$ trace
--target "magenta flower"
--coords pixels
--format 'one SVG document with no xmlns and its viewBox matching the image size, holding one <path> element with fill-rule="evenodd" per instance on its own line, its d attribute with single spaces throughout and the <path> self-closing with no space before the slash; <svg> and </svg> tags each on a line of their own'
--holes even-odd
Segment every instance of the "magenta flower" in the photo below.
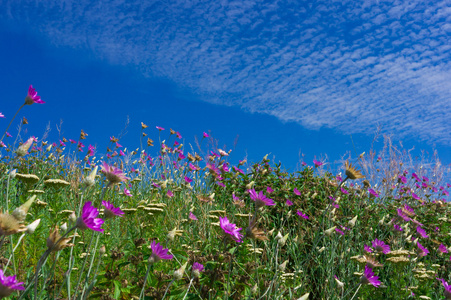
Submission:
<svg viewBox="0 0 451 300">
<path fill-rule="evenodd" d="M 286 205 L 288 206 L 292 206 L 293 204 L 293 202 L 288 199 L 286 201 Z"/>
<path fill-rule="evenodd" d="M 187 184 L 191 183 L 193 180 L 186 176 L 185 175 L 184 179 Z"/>
<path fill-rule="evenodd" d="M 301 192 L 296 188 L 293 189 L 294 194 L 300 196 L 301 194 Z"/>
<path fill-rule="evenodd" d="M 382 241 L 377 239 L 375 239 L 372 243 L 372 247 L 378 252 L 383 252 L 381 253 L 388 254 L 390 251 L 390 247 Z"/>
<path fill-rule="evenodd" d="M 12 135 L 8 132 L 6 132 L 6 136 L 8 137 L 12 137 Z"/>
<path fill-rule="evenodd" d="M 444 293 L 445 299 L 451 299 L 451 287 L 444 279 L 440 278 L 435 278 L 442 282 L 442 286 L 443 285 L 445 289 Z"/>
<path fill-rule="evenodd" d="M 172 198 L 174 195 L 171 190 L 168 190 L 167 195 L 167 197 Z"/>
<path fill-rule="evenodd" d="M 232 238 L 234 240 L 237 242 L 241 242 L 241 238 L 244 236 L 238 232 L 243 228 L 237 228 L 236 224 L 230 223 L 227 217 L 219 217 L 220 221 L 220 227 L 223 229 L 225 233 L 229 234 Z"/>
<path fill-rule="evenodd" d="M 166 130 L 164 128 L 157 126 L 155 127 L 160 131 Z"/>
<path fill-rule="evenodd" d="M 196 221 L 199 219 L 191 212 L 189 212 L 189 218 L 192 220 Z"/>
<path fill-rule="evenodd" d="M 349 192 L 345 189 L 342 187 L 340 188 L 342 193 L 345 194 L 349 194 Z"/>
<path fill-rule="evenodd" d="M 112 218 L 118 216 L 116 217 L 121 217 L 125 214 L 124 213 L 118 206 L 117 208 L 113 206 L 113 204 L 108 201 L 102 201 L 102 205 L 104 206 L 104 214 L 105 218 Z"/>
<path fill-rule="evenodd" d="M 126 188 L 124 188 L 123 192 L 125 193 L 123 194 L 129 197 L 132 197 L 133 196 L 130 191 L 131 190 L 129 190 Z"/>
<path fill-rule="evenodd" d="M 397 213 L 400 218 L 407 222 L 410 221 L 410 218 L 405 215 L 402 209 L 397 209 Z"/>
<path fill-rule="evenodd" d="M 407 182 L 407 178 L 405 176 L 401 176 L 398 178 L 400 179 L 398 180 L 404 184 L 408 183 Z"/>
<path fill-rule="evenodd" d="M 266 205 L 268 206 L 272 206 L 276 204 L 275 203 L 272 199 L 266 197 L 263 193 L 263 191 L 261 191 L 257 194 L 255 190 L 256 189 L 253 189 L 248 191 L 252 200 L 256 202 L 257 209 L 258 208 L 259 208 Z"/>
<path fill-rule="evenodd" d="M 427 238 L 429 237 L 426 232 L 422 227 L 418 226 L 417 227 L 416 229 L 418 234 L 423 238 Z"/>
<path fill-rule="evenodd" d="M 322 163 L 324 162 L 319 161 L 315 159 L 314 158 L 313 162 L 315 166 L 315 167 L 319 167 L 324 164 Z"/>
<path fill-rule="evenodd" d="M 378 195 L 373 189 L 369 189 L 368 191 L 371 195 L 375 197 L 379 197 L 379 193 Z"/>
<path fill-rule="evenodd" d="M 81 229 L 82 230 L 88 229 L 88 228 L 92 230 L 101 232 L 105 231 L 101 228 L 101 226 L 104 222 L 105 221 L 99 218 L 95 218 L 98 216 L 99 212 L 97 208 L 91 205 L 93 203 L 90 201 L 84 204 L 82 211 L 82 215 L 78 218 L 76 223 L 77 227 Z"/>
<path fill-rule="evenodd" d="M 16 275 L 10 276 L 5 276 L 4 272 L 0 268 L 0 298 L 6 297 L 10 295 L 15 291 L 20 290 L 24 290 L 23 286 L 24 282 L 18 282 L 16 279 Z"/>
<path fill-rule="evenodd" d="M 363 284 L 371 284 L 376 287 L 379 287 L 381 283 L 378 279 L 379 279 L 379 277 L 374 275 L 374 274 L 371 268 L 367 265 L 365 265 L 365 268 L 363 276 L 360 279 L 360 283 Z"/>
<path fill-rule="evenodd" d="M 1 118 L 5 118 L 5 117 L 0 111 L 0 116 Z"/>
<path fill-rule="evenodd" d="M 210 136 L 205 132 L 203 132 L 203 138 L 207 138 Z"/>
<path fill-rule="evenodd" d="M 365 244 L 364 247 L 364 251 L 369 252 L 367 253 L 372 253 L 373 251 L 369 246 Z"/>
<path fill-rule="evenodd" d="M 297 209 L 297 214 L 301 217 L 305 219 L 309 219 L 309 217 L 305 214 L 298 210 Z"/>
<path fill-rule="evenodd" d="M 152 252 L 150 259 L 150 262 L 155 263 L 162 259 L 164 259 L 168 260 L 173 258 L 173 255 L 167 254 L 169 250 L 170 249 L 164 249 L 163 246 L 153 240 L 151 244 L 151 248 Z"/>
<path fill-rule="evenodd" d="M 415 213 L 413 209 L 414 208 L 412 208 L 406 204 L 404 204 L 404 208 L 402 209 L 404 213 L 410 216 L 411 216 L 415 215 Z"/>
<path fill-rule="evenodd" d="M 267 193 L 269 194 L 275 191 L 270 187 L 268 185 L 267 189 Z"/>
<path fill-rule="evenodd" d="M 120 169 L 116 167 L 108 165 L 106 162 L 103 162 L 103 165 L 101 166 L 101 170 L 105 175 L 108 181 L 109 181 L 109 185 L 112 185 L 117 183 L 124 182 L 129 179 L 125 176 L 125 173 Z"/>
<path fill-rule="evenodd" d="M 412 198 L 413 198 L 417 200 L 420 200 L 421 198 L 419 196 L 412 192 L 412 194 L 411 192 Z"/>
<path fill-rule="evenodd" d="M 29 88 L 28 93 L 25 99 L 25 105 L 30 105 L 35 103 L 42 104 L 46 102 L 42 101 L 40 96 L 38 96 L 36 90 L 30 84 Z"/>
<path fill-rule="evenodd" d="M 340 234 L 343 235 L 345 234 L 343 231 L 338 228 L 335 228 L 335 231 Z"/>
<path fill-rule="evenodd" d="M 418 251 L 418 255 L 421 256 L 426 256 L 429 252 L 429 250 L 424 247 L 418 242 L 417 241 Z"/>
<path fill-rule="evenodd" d="M 446 246 L 442 243 L 439 247 L 438 250 L 443 253 L 448 253 L 448 250 Z"/>
<path fill-rule="evenodd" d="M 403 228 L 397 224 L 394 224 L 394 229 L 398 231 L 403 231 Z"/>
<path fill-rule="evenodd" d="M 194 277 L 198 277 L 197 278 L 201 275 L 199 274 L 204 271 L 204 266 L 202 264 L 195 262 L 192 267 L 192 270 Z"/>
<path fill-rule="evenodd" d="M 1 140 L 0 142 L 0 148 L 6 147 L 6 143 L 5 145 Z"/>
</svg>

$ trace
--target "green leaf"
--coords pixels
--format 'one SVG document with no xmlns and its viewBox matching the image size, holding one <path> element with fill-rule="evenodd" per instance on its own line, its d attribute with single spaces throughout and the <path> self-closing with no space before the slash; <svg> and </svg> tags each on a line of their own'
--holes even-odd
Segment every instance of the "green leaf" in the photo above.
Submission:
<svg viewBox="0 0 451 300">
<path fill-rule="evenodd" d="M 119 282 L 116 280 L 113 281 L 115 288 L 113 298 L 115 299 L 119 299 L 121 292 L 121 286 L 120 282 Z"/>
</svg>

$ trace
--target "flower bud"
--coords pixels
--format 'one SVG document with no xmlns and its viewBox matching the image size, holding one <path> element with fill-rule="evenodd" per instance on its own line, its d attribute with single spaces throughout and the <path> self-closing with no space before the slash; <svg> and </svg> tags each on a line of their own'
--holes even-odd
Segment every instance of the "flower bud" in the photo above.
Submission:
<svg viewBox="0 0 451 300">
<path fill-rule="evenodd" d="M 354 227 L 358 217 L 358 215 L 355 216 L 355 217 L 348 222 L 348 225 L 352 228 Z"/>
<path fill-rule="evenodd" d="M 27 214 L 29 209 L 36 198 L 36 195 L 33 195 L 32 197 L 19 207 L 14 210 L 11 214 L 13 216 L 19 221 L 24 221 Z"/>
<path fill-rule="evenodd" d="M 28 225 L 27 226 L 27 233 L 29 234 L 33 234 L 38 226 L 40 222 L 40 219 L 38 219 L 34 221 Z"/>
<path fill-rule="evenodd" d="M 174 272 L 173 277 L 174 275 L 174 280 L 178 280 L 182 279 L 187 265 L 188 263 L 188 261 L 186 261 L 185 264 L 175 271 Z"/>
</svg>

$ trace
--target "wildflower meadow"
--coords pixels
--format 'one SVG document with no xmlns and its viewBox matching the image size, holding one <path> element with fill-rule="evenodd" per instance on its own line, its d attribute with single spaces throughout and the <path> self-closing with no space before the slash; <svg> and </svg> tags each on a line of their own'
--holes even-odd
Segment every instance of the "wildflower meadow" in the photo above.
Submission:
<svg viewBox="0 0 451 300">
<path fill-rule="evenodd" d="M 360 299 L 451 299 L 451 235 L 449 197 L 450 171 L 436 159 L 411 157 L 408 151 L 394 147 L 387 136 L 384 148 L 352 157 L 346 157 L 338 170 L 329 169 L 327 161 L 303 162 L 299 170 L 289 172 L 266 156 L 256 162 L 242 160 L 235 164 L 231 149 L 219 149 L 213 137 L 205 132 L 196 145 L 185 145 L 181 132 L 160 127 L 142 119 L 140 148 L 130 150 L 112 135 L 107 149 L 98 149 L 82 129 L 79 136 L 50 141 L 43 137 L 24 137 L 21 133 L 27 121 L 0 114 L 0 124 L 5 130 L 0 141 L 1 212 L 0 219 L 0 298 L 25 299 Z M 47 105 L 31 85 L 20 109 L 32 110 L 34 105 Z M 19 129 L 16 137 L 7 132 L 12 124 Z"/>
</svg>

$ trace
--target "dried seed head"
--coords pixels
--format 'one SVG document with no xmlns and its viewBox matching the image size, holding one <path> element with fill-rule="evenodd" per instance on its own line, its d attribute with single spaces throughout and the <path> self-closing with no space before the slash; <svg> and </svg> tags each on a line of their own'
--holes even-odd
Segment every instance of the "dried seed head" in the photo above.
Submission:
<svg viewBox="0 0 451 300">
<path fill-rule="evenodd" d="M 56 252 L 61 250 L 67 247 L 74 246 L 74 244 L 67 243 L 69 242 L 71 238 L 64 238 L 60 240 L 61 236 L 59 233 L 59 230 L 57 226 L 54 227 L 56 228 L 52 231 L 47 239 L 47 246 L 49 250 L 50 248 L 52 252 Z"/>
<path fill-rule="evenodd" d="M 17 218 L 9 214 L 5 214 L 0 212 L 0 236 L 6 235 L 5 236 L 11 235 L 17 233 L 26 231 L 27 229 Z"/>
</svg>

